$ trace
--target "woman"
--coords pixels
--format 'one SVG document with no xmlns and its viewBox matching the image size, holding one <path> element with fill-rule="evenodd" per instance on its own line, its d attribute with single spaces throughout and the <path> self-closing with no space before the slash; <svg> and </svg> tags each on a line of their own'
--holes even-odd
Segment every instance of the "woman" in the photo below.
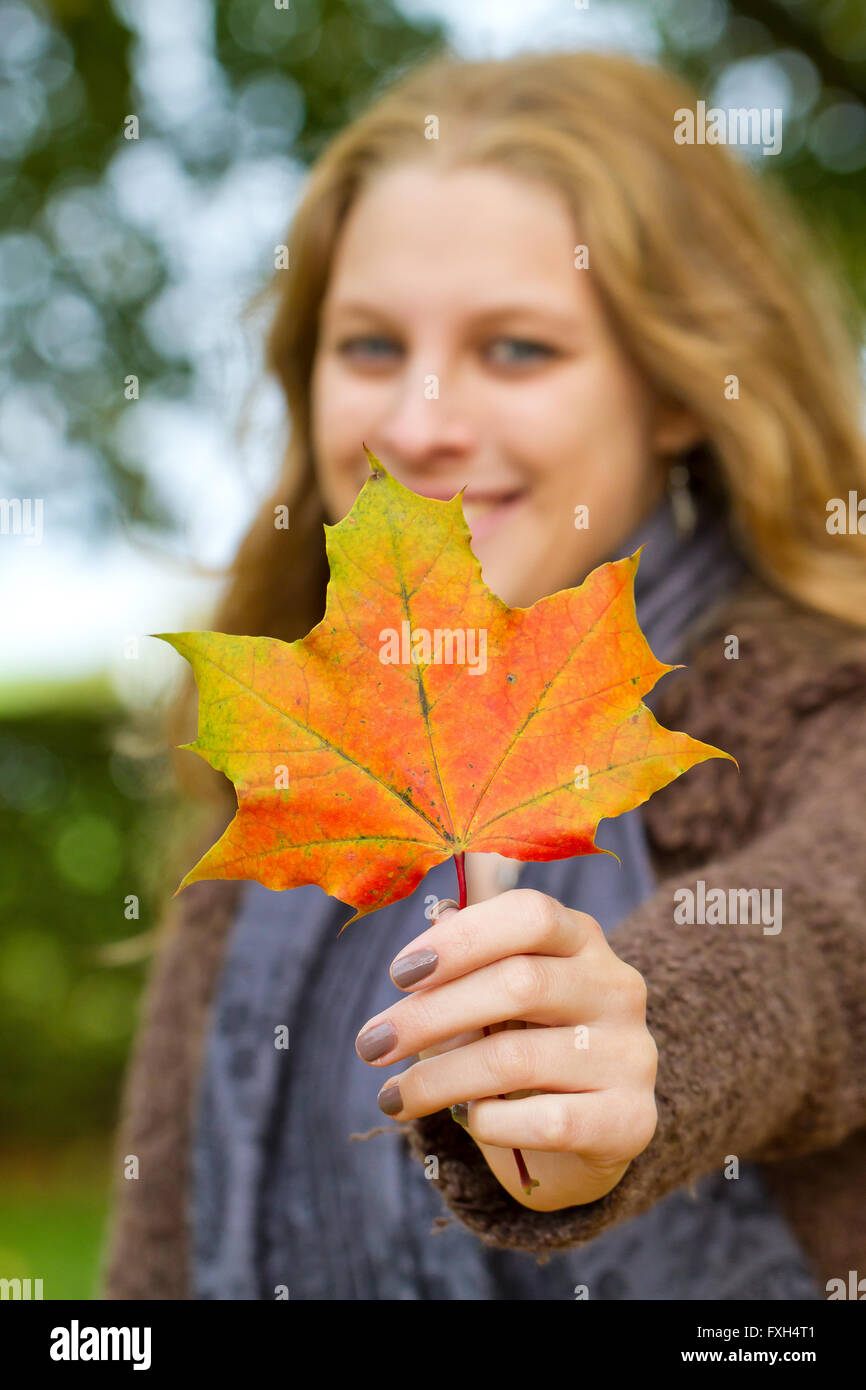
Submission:
<svg viewBox="0 0 866 1390">
<path fill-rule="evenodd" d="M 321 618 L 327 579 L 322 527 L 347 513 L 368 470 L 362 441 L 413 491 L 447 499 L 466 483 L 465 509 L 486 583 L 511 605 L 526 606 L 644 544 L 635 587 L 638 621 L 659 661 L 684 664 L 645 699 L 661 721 L 735 755 L 703 763 L 603 829 L 598 843 L 620 854 L 538 864 L 469 856 L 469 907 L 455 913 L 450 863 L 431 871 L 415 894 L 337 937 L 346 909 L 311 886 L 276 895 L 254 882 L 197 882 L 174 902 L 127 1084 L 118 1158 L 139 1157 L 138 1179 L 120 1179 L 103 1292 L 110 1298 L 826 1298 L 830 1279 L 866 1266 L 866 1044 L 862 826 L 866 780 L 866 558 L 862 536 L 827 529 L 828 503 L 866 485 L 855 353 L 827 285 L 781 202 L 722 147 L 677 145 L 674 114 L 695 96 L 660 70 L 585 52 L 475 64 L 440 59 L 409 76 L 344 131 L 315 166 L 293 224 L 269 347 L 293 423 L 285 471 L 242 545 L 214 630 L 299 638 Z M 761 899 L 761 917 L 682 911 L 719 887 L 726 902 Z M 235 809 L 222 784 L 219 817 L 201 832 L 200 854 Z M 510 1149 L 517 1146 L 540 1186 L 525 1194 Z M 190 737 L 190 685 L 175 736 Z M 590 1047 L 574 1046 L 578 1026 L 589 1026 Z"/>
</svg>

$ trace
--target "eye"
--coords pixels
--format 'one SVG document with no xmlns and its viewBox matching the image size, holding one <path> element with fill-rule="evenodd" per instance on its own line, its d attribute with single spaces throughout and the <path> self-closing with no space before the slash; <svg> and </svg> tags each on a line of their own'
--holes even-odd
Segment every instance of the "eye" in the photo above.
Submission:
<svg viewBox="0 0 866 1390">
<path fill-rule="evenodd" d="M 370 357 L 374 360 L 383 360 L 387 353 L 388 349 L 399 349 L 399 345 L 394 340 L 384 336 L 367 335 L 348 338 L 339 343 L 337 349 L 340 354 L 349 357 Z M 381 349 L 384 344 L 385 354 L 375 348 Z M 374 351 L 370 351 L 370 345 L 374 345 Z"/>
<path fill-rule="evenodd" d="M 496 364 L 505 366 L 518 365 L 556 356 L 556 350 L 544 343 L 533 340 L 506 337 L 495 340 L 494 347 L 503 344 L 518 351 L 513 355 L 507 354 L 498 358 L 492 357 Z"/>
</svg>

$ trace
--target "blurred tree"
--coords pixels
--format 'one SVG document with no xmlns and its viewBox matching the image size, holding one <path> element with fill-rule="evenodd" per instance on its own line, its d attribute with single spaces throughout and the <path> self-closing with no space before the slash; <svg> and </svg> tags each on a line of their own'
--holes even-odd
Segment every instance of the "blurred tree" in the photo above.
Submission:
<svg viewBox="0 0 866 1390">
<path fill-rule="evenodd" d="M 782 106 L 784 113 L 782 150 L 778 156 L 757 160 L 759 175 L 786 184 L 831 264 L 849 287 L 854 329 L 862 335 L 862 317 L 866 304 L 866 243 L 862 235 L 866 201 L 866 6 L 862 0 L 653 0 L 666 60 L 721 106 Z"/>
<path fill-rule="evenodd" d="M 214 183 L 235 163 L 275 149 L 306 164 L 383 81 L 442 45 L 439 25 L 412 25 L 390 0 L 296 0 L 286 9 L 254 0 L 189 0 L 189 13 L 205 16 L 200 49 L 172 54 L 180 86 L 180 62 L 201 67 L 216 47 L 204 100 L 181 121 L 161 120 L 158 103 L 149 105 L 135 26 L 155 7 L 118 0 L 114 7 L 99 0 L 0 0 L 0 204 L 0 495 L 49 497 L 54 527 L 67 524 L 94 537 L 111 536 L 118 517 L 170 531 L 174 518 L 139 462 L 125 454 L 115 428 L 126 403 L 124 380 L 133 372 L 153 396 L 180 397 L 188 390 L 192 363 L 184 350 L 170 350 L 148 324 L 147 311 L 172 277 L 166 244 L 125 213 L 111 172 L 134 138 L 200 184 Z M 130 115 L 141 121 L 138 133 L 128 124 Z"/>
<path fill-rule="evenodd" d="M 126 715 L 107 694 L 99 699 L 85 689 L 86 703 L 57 692 L 49 708 L 5 712 L 0 737 L 0 1047 L 6 1063 L 0 1076 L 0 1131 L 9 1136 L 64 1140 L 100 1131 L 113 1122 L 119 1076 L 133 1032 L 154 905 L 164 893 L 164 858 L 157 850 L 165 843 L 173 812 L 167 755 L 145 762 L 133 757 Z"/>
<path fill-rule="evenodd" d="M 784 5 L 775 0 L 737 0 L 737 13 L 764 26 L 776 47 L 792 48 L 810 57 L 827 86 L 845 89 L 862 98 L 866 93 L 866 13 L 860 0 L 822 0 L 814 1 L 794 0 Z"/>
<path fill-rule="evenodd" d="M 188 398 L 197 353 L 173 326 L 185 319 L 182 295 L 168 313 L 169 292 L 185 275 L 170 235 L 199 205 L 179 201 L 185 190 L 212 190 L 233 171 L 269 157 L 288 157 L 307 167 L 330 137 L 397 74 L 445 46 L 441 25 L 409 21 L 395 0 L 293 0 L 287 7 L 258 0 L 188 0 L 176 7 L 154 0 L 0 0 L 0 203 L 0 494 L 50 497 L 52 523 L 95 537 L 111 537 L 119 517 L 169 532 L 175 523 L 172 507 L 118 427 L 126 405 L 124 382 L 134 372 L 151 399 Z M 857 0 L 631 0 L 636 13 L 651 10 L 668 60 L 710 97 L 734 94 L 781 94 L 785 111 L 784 147 L 779 157 L 757 161 L 762 176 L 787 183 L 860 300 L 866 306 L 866 244 L 861 233 L 866 195 L 866 6 Z M 151 182 L 163 204 L 151 219 L 129 213 L 129 187 L 142 167 L 157 171 Z M 165 30 L 158 52 L 147 50 L 147 25 Z M 132 115 L 141 121 L 135 152 L 126 121 Z M 593 0 L 601 13 L 615 0 Z"/>
</svg>

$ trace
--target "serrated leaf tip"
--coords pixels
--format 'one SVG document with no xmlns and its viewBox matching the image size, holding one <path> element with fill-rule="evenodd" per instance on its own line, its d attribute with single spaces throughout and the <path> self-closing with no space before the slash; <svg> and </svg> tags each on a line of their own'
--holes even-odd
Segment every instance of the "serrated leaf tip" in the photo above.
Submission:
<svg viewBox="0 0 866 1390">
<path fill-rule="evenodd" d="M 365 451 L 372 476 L 379 474 L 387 474 L 387 470 L 375 454 L 369 448 L 363 441 L 362 446 Z"/>
</svg>

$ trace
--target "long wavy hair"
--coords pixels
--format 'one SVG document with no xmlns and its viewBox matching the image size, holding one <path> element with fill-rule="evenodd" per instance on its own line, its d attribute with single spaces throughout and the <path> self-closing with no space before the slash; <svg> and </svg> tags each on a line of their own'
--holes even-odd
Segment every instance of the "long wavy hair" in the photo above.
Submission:
<svg viewBox="0 0 866 1390">
<path fill-rule="evenodd" d="M 401 78 L 335 138 L 313 167 L 287 237 L 288 268 L 276 271 L 266 359 L 285 396 L 292 434 L 278 476 L 239 547 L 211 625 L 212 630 L 293 640 L 305 634 L 323 615 L 327 572 L 323 527 L 325 518 L 310 442 L 310 387 L 319 313 L 344 218 L 367 184 L 388 167 L 411 160 L 437 170 L 489 166 L 556 187 L 572 207 L 577 241 L 590 247 L 590 274 L 623 345 L 660 398 L 684 406 L 702 421 L 705 440 L 686 457 L 691 469 L 712 478 L 724 500 L 732 536 L 754 575 L 799 606 L 855 628 L 866 628 L 866 546 L 860 536 L 827 534 L 828 499 L 866 490 L 858 363 L 859 316 L 817 254 L 780 188 L 755 174 L 724 146 L 676 144 L 674 111 L 694 107 L 696 93 L 664 70 L 621 56 L 579 52 L 523 55 L 500 61 L 467 62 L 454 55 L 439 56 Z M 184 754 L 174 762 L 181 787 L 232 814 L 236 807 L 231 785 L 197 758 Z M 189 672 L 168 714 L 167 734 L 172 746 L 195 737 L 195 685 Z M 275 526 L 275 507 L 289 506 L 290 529 Z M 429 116 L 438 116 L 439 138 L 424 138 Z M 733 375 L 739 382 L 738 399 L 724 388 Z"/>
</svg>

